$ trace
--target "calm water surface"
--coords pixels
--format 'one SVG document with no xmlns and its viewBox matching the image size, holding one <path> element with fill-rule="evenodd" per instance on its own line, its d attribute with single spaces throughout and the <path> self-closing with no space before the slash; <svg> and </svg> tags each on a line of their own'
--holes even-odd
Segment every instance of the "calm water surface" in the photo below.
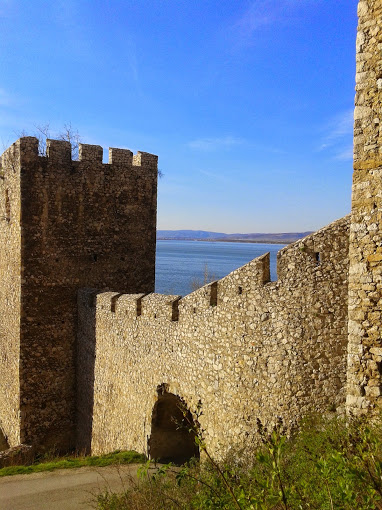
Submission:
<svg viewBox="0 0 382 510">
<path fill-rule="evenodd" d="M 216 279 L 221 278 L 253 259 L 265 253 L 270 251 L 270 259 L 271 279 L 276 281 L 276 254 L 285 245 L 273 244 L 219 242 L 158 240 L 157 244 L 156 259 L 156 292 L 170 294 L 186 295 L 192 291 L 192 281 L 198 279 L 202 284 L 206 265 L 207 265 L 209 275 Z"/>
</svg>

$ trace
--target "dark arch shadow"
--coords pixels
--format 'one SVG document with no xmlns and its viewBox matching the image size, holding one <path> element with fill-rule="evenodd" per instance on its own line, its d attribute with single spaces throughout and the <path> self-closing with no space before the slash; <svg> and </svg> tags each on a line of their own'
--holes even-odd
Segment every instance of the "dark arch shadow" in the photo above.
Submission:
<svg viewBox="0 0 382 510">
<path fill-rule="evenodd" d="M 151 436 L 148 441 L 148 450 L 150 458 L 162 463 L 172 462 L 175 464 L 180 465 L 188 461 L 192 458 L 199 458 L 199 449 L 195 441 L 195 432 L 189 431 L 191 424 L 194 424 L 193 418 L 190 412 L 185 406 L 184 401 L 179 397 L 171 393 L 163 391 L 161 386 L 158 390 L 158 399 L 154 406 L 152 416 Z M 182 411 L 185 410 L 185 417 Z"/>
<path fill-rule="evenodd" d="M 9 449 L 9 445 L 6 437 L 1 428 L 0 426 L 0 452 L 5 450 Z"/>
</svg>

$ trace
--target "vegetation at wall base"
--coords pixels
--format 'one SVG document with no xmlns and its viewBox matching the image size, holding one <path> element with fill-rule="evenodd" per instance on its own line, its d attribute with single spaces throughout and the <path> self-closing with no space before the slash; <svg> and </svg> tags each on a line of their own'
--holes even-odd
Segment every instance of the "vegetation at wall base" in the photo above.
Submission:
<svg viewBox="0 0 382 510">
<path fill-rule="evenodd" d="M 21 474 L 27 474 L 39 472 L 50 471 L 60 469 L 77 468 L 87 466 L 102 467 L 112 465 L 116 465 L 137 463 L 141 463 L 146 460 L 145 456 L 134 451 L 122 451 L 118 450 L 111 453 L 99 456 L 71 456 L 51 458 L 51 455 L 44 456 L 44 458 L 37 459 L 35 463 L 27 466 L 13 466 L 5 467 L 0 469 L 0 477 Z"/>
<path fill-rule="evenodd" d="M 190 288 L 191 292 L 193 292 L 207 284 L 217 280 L 217 278 L 216 274 L 212 272 L 212 274 L 210 271 L 207 263 L 205 263 L 204 266 L 203 275 L 203 279 L 196 277 L 192 278 L 190 284 Z"/>
<path fill-rule="evenodd" d="M 294 437 L 287 439 L 280 421 L 270 432 L 259 422 L 259 433 L 262 443 L 258 448 L 249 446 L 244 456 L 238 457 L 232 454 L 229 460 L 220 464 L 211 459 L 203 441 L 199 438 L 201 450 L 204 450 L 206 460 L 202 463 L 192 462 L 177 470 L 170 464 L 155 470 L 150 462 L 141 467 L 138 483 L 131 480 L 131 488 L 122 494 L 115 494 L 107 491 L 97 497 L 98 510 L 212 510 L 297 510 L 306 509 L 329 510 L 382 510 L 382 421 L 368 423 L 366 419 L 346 423 L 338 418 L 324 419 L 320 417 L 310 417 Z"/>
</svg>

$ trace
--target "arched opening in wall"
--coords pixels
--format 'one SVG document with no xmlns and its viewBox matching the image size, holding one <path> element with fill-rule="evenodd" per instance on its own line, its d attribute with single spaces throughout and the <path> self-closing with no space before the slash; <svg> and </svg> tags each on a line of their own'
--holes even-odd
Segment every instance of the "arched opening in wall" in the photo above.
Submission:
<svg viewBox="0 0 382 510">
<path fill-rule="evenodd" d="M 163 391 L 162 385 L 158 390 L 158 399 L 154 406 L 152 416 L 151 436 L 148 441 L 148 449 L 150 458 L 162 463 L 171 462 L 179 465 L 184 463 L 194 457 L 199 459 L 199 449 L 195 441 L 195 432 L 189 431 L 190 426 L 194 424 L 193 418 L 189 410 L 185 408 L 185 404 L 183 400 L 174 394 Z"/>
</svg>

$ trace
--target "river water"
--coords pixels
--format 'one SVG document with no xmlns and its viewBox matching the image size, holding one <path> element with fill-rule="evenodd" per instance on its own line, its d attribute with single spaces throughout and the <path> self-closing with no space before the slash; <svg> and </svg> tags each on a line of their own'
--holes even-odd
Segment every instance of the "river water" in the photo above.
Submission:
<svg viewBox="0 0 382 510">
<path fill-rule="evenodd" d="M 157 240 L 156 257 L 156 292 L 168 294 L 185 295 L 191 292 L 197 283 L 203 284 L 205 271 L 210 279 L 219 279 L 253 259 L 270 251 L 270 261 L 271 279 L 276 281 L 276 254 L 284 245 L 276 244 L 194 241 Z"/>
</svg>

